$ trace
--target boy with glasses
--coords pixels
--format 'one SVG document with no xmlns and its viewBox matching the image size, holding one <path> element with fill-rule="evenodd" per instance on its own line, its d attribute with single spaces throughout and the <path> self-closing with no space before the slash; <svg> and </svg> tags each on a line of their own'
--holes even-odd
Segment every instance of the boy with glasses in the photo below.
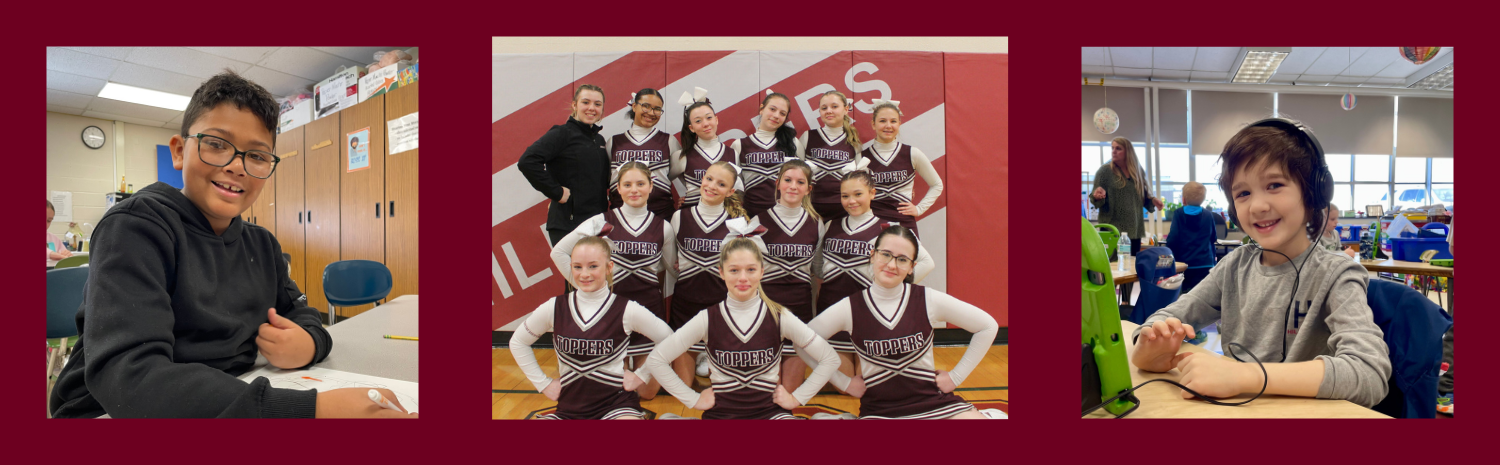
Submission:
<svg viewBox="0 0 1500 465">
<path fill-rule="evenodd" d="M 368 400 L 368 389 L 345 389 L 322 392 L 272 388 L 264 377 L 247 384 L 235 377 L 251 369 L 260 353 L 274 366 L 287 369 L 307 367 L 328 357 L 333 341 L 289 275 L 276 238 L 264 228 L 243 222 L 239 215 L 252 205 L 280 160 L 274 153 L 279 106 L 268 91 L 230 71 L 210 78 L 197 89 L 184 115 L 181 133 L 169 141 L 174 167 L 184 172 L 182 190 L 158 181 L 110 209 L 97 225 L 84 301 L 76 319 L 82 335 L 48 400 L 53 417 L 94 418 L 102 416 L 168 418 L 211 417 L 293 418 L 399 415 Z"/>
</svg>

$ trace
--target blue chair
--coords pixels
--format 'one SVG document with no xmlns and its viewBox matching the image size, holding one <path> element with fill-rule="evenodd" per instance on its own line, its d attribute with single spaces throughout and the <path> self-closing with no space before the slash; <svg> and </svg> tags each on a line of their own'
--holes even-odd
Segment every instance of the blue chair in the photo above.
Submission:
<svg viewBox="0 0 1500 465">
<path fill-rule="evenodd" d="M 388 296 L 393 286 L 393 276 L 386 266 L 378 262 L 367 260 L 344 260 L 329 264 L 325 269 L 323 275 L 323 288 L 325 297 L 329 303 L 329 325 L 333 324 L 336 312 L 334 307 L 347 307 L 375 303 Z"/>
<path fill-rule="evenodd" d="M 47 372 L 48 382 L 47 391 L 50 395 L 55 371 L 71 350 L 68 339 L 79 335 L 76 318 L 82 304 L 89 273 L 89 267 L 72 267 L 47 271 L 47 329 L 48 347 L 52 346 L 55 339 L 56 349 L 49 351 Z"/>
<path fill-rule="evenodd" d="M 1141 293 L 1128 319 L 1137 324 L 1142 324 L 1152 314 L 1176 301 L 1180 295 L 1180 289 L 1164 289 L 1156 285 L 1157 279 L 1170 277 L 1176 274 L 1174 254 L 1168 247 L 1151 247 L 1141 250 L 1136 256 L 1136 271 L 1141 289 Z"/>
<path fill-rule="evenodd" d="M 1452 325 L 1452 318 L 1438 306 L 1417 291 L 1398 283 L 1382 280 L 1373 280 L 1369 283 L 1368 303 L 1374 314 L 1375 322 L 1381 327 L 1389 351 L 1392 367 L 1387 396 L 1372 409 L 1397 418 L 1434 418 L 1436 414 L 1437 385 L 1443 350 L 1442 337 Z"/>
</svg>

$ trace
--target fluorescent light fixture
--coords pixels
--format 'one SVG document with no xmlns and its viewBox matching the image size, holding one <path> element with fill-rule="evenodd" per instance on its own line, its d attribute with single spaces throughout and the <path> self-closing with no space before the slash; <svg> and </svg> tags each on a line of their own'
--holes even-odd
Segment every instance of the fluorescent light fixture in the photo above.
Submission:
<svg viewBox="0 0 1500 465">
<path fill-rule="evenodd" d="M 1453 64 L 1449 64 L 1430 75 L 1408 86 L 1408 88 L 1430 90 L 1435 90 L 1453 87 Z"/>
<path fill-rule="evenodd" d="M 1287 47 L 1276 48 L 1264 47 L 1249 48 L 1239 67 L 1232 81 L 1234 83 L 1246 83 L 1263 84 L 1269 81 L 1281 63 L 1291 52 L 1291 48 Z"/>
<path fill-rule="evenodd" d="M 190 101 L 190 97 L 120 84 L 109 81 L 100 92 L 98 97 L 179 111 L 185 111 Z"/>
</svg>

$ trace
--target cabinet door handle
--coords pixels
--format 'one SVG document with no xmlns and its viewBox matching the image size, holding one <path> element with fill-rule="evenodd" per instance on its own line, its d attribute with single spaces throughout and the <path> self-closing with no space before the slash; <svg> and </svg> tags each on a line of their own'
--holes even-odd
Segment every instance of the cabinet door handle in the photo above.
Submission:
<svg viewBox="0 0 1500 465">
<path fill-rule="evenodd" d="M 303 224 L 303 212 L 299 212 L 298 223 L 299 224 Z"/>
<path fill-rule="evenodd" d="M 389 204 L 388 213 L 388 217 L 394 217 L 395 213 L 394 212 L 394 201 L 390 201 Z"/>
<path fill-rule="evenodd" d="M 381 214 L 380 213 L 380 206 L 378 202 L 376 202 L 375 205 L 375 216 L 376 218 L 380 218 Z"/>
<path fill-rule="evenodd" d="M 310 224 L 311 222 L 311 210 L 307 211 L 307 223 Z"/>
</svg>

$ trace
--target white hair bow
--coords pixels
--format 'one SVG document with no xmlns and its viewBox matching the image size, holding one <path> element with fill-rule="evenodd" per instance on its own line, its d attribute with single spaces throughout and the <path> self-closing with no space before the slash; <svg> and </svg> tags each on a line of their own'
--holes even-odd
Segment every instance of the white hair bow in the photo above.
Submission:
<svg viewBox="0 0 1500 465">
<path fill-rule="evenodd" d="M 729 232 L 722 243 L 727 244 L 731 239 L 740 238 L 754 239 L 767 231 L 765 227 L 758 224 L 752 225 L 749 221 L 744 218 L 731 218 L 724 223 Z M 760 249 L 765 250 L 763 240 L 754 240 Z"/>
<path fill-rule="evenodd" d="M 855 171 L 867 171 L 867 168 L 870 163 L 871 159 L 867 157 L 863 157 L 856 163 L 848 163 L 839 170 L 846 175 Z"/>
<path fill-rule="evenodd" d="M 873 99 L 870 103 L 874 106 L 879 106 L 888 103 L 895 107 L 900 112 L 899 104 L 902 102 L 891 100 Z"/>
<path fill-rule="evenodd" d="M 766 91 L 765 95 L 769 96 L 770 95 L 774 93 L 774 91 L 773 90 L 768 88 Z"/>
<path fill-rule="evenodd" d="M 697 102 L 701 102 L 706 100 L 707 90 L 700 87 L 695 87 L 693 91 L 691 92 L 684 91 L 678 102 L 681 105 L 685 107 Z"/>
<path fill-rule="evenodd" d="M 632 91 L 630 102 L 633 104 L 637 102 L 637 93 L 633 92 Z"/>
</svg>

